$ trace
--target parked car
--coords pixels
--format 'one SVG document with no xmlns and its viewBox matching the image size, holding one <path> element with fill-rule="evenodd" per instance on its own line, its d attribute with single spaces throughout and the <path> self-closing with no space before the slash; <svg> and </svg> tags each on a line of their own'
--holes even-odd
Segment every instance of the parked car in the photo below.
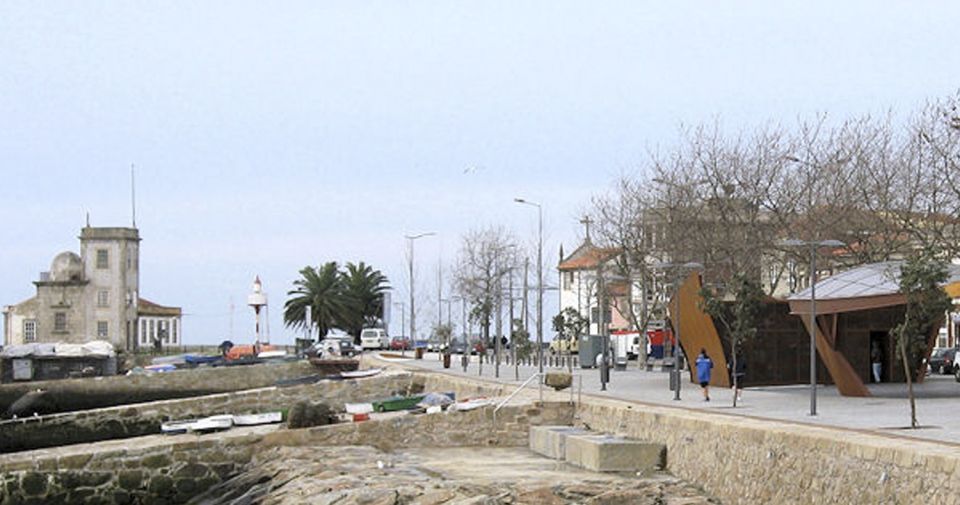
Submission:
<svg viewBox="0 0 960 505">
<path fill-rule="evenodd" d="M 411 349 L 411 343 L 409 338 L 405 337 L 393 337 L 390 343 L 390 350 L 407 350 Z"/>
<path fill-rule="evenodd" d="M 335 353 L 339 353 L 340 356 L 347 357 L 353 357 L 358 355 L 362 352 L 361 348 L 355 345 L 352 339 L 348 337 L 344 338 L 328 337 L 316 343 L 306 350 L 307 357 L 314 357 L 333 348 Z"/>
<path fill-rule="evenodd" d="M 450 348 L 450 352 L 456 354 L 465 354 L 467 351 L 467 345 L 465 341 L 458 339 L 451 341 Z"/>
<path fill-rule="evenodd" d="M 384 329 L 378 328 L 368 328 L 362 330 L 360 335 L 361 347 L 364 349 L 385 349 L 390 348 L 391 341 Z"/>
<path fill-rule="evenodd" d="M 953 373 L 954 369 L 954 365 L 957 349 L 953 348 L 937 348 L 933 350 L 928 363 L 931 373 L 948 374 Z"/>
<path fill-rule="evenodd" d="M 579 351 L 579 339 L 556 338 L 549 343 L 549 351 L 551 355 L 563 354 L 567 354 L 569 350 L 570 354 L 577 354 Z"/>
</svg>

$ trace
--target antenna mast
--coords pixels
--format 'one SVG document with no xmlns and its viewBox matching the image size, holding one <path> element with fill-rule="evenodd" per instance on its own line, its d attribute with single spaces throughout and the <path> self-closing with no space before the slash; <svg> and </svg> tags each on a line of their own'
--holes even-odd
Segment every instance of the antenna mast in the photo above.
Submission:
<svg viewBox="0 0 960 505">
<path fill-rule="evenodd" d="M 135 164 L 131 163 L 131 195 L 132 217 L 132 227 L 136 229 L 136 216 L 135 183 Z"/>
</svg>

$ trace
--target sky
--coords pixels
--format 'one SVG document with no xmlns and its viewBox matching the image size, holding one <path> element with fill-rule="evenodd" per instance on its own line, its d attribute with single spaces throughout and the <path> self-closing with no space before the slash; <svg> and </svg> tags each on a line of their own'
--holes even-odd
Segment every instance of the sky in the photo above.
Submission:
<svg viewBox="0 0 960 505">
<path fill-rule="evenodd" d="M 862 114 L 911 113 L 926 102 L 957 93 L 960 53 L 951 49 L 960 8 L 955 2 L 774 2 L 358 1 L 44 2 L 5 0 L 0 11 L 0 305 L 15 304 L 36 294 L 33 283 L 61 250 L 79 251 L 78 235 L 88 213 L 93 227 L 131 225 L 131 165 L 136 172 L 136 222 L 141 234 L 141 296 L 155 302 L 183 307 L 183 339 L 188 344 L 253 341 L 253 312 L 244 303 L 258 274 L 270 299 L 269 328 L 272 342 L 291 343 L 296 334 L 282 325 L 282 306 L 302 266 L 362 260 L 389 276 L 395 302 L 409 299 L 405 234 L 437 233 L 416 241 L 415 258 L 418 334 L 436 320 L 437 265 L 443 265 L 444 297 L 464 232 L 499 224 L 514 233 L 536 261 L 537 211 L 512 202 L 517 196 L 542 204 L 547 283 L 555 286 L 559 246 L 571 252 L 582 238 L 581 218 L 593 196 L 606 192 L 618 177 L 643 171 L 650 152 L 671 150 L 683 126 L 718 121 L 731 132 L 825 114 L 836 119 Z M 544 328 L 557 310 L 556 292 L 546 292 Z M 401 333 L 399 307 L 395 307 L 391 334 Z"/>
</svg>

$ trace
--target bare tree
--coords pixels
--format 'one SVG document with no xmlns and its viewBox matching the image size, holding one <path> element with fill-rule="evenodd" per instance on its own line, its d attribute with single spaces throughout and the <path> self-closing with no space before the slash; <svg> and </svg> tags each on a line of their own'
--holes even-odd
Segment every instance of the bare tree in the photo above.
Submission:
<svg viewBox="0 0 960 505">
<path fill-rule="evenodd" d="M 489 346 L 491 320 L 497 307 L 498 292 L 504 278 L 516 264 L 516 255 L 517 247 L 515 238 L 502 227 L 493 226 L 486 228 L 473 230 L 462 237 L 454 273 L 455 280 L 458 290 L 468 301 L 471 307 L 471 318 L 479 323 L 482 329 L 483 346 Z"/>
</svg>

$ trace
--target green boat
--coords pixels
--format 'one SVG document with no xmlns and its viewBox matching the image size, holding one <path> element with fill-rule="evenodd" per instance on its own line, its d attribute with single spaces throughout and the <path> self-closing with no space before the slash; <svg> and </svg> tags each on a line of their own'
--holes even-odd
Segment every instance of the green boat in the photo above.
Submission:
<svg viewBox="0 0 960 505">
<path fill-rule="evenodd" d="M 372 402 L 373 409 L 377 412 L 387 412 L 413 409 L 427 395 L 415 395 L 411 396 L 397 396 L 382 400 L 377 400 Z"/>
</svg>

